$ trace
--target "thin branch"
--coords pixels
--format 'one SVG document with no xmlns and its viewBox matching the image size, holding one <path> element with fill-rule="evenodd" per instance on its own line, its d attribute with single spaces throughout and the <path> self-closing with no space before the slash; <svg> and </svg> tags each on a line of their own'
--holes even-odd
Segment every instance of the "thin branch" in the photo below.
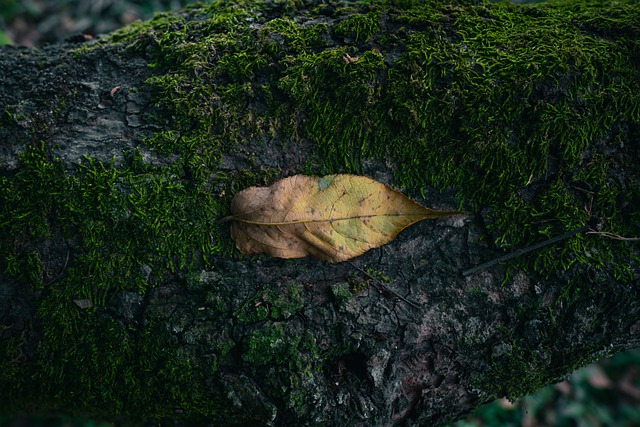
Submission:
<svg viewBox="0 0 640 427">
<path fill-rule="evenodd" d="M 577 229 L 552 238 L 527 247 L 525 248 L 519 249 L 511 253 L 489 261 L 463 271 L 463 276 L 467 276 L 494 266 L 499 263 L 518 257 L 532 251 L 542 248 L 542 247 L 554 244 L 560 241 L 589 230 L 589 226 L 586 225 Z"/>
<path fill-rule="evenodd" d="M 624 241 L 640 241 L 640 237 L 625 237 L 612 233 L 608 232 L 596 231 L 587 231 L 586 235 L 587 234 L 594 235 L 598 235 L 604 237 L 610 238 L 615 240 Z"/>
</svg>

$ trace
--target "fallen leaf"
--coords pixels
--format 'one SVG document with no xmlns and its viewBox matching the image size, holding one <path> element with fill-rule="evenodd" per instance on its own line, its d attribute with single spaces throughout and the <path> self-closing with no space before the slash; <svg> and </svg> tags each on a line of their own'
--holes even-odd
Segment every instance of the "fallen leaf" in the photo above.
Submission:
<svg viewBox="0 0 640 427">
<path fill-rule="evenodd" d="M 236 194 L 231 204 L 231 235 L 238 249 L 245 254 L 256 254 L 261 253 L 280 258 L 298 258 L 310 255 L 316 258 L 332 262 L 341 262 L 360 255 L 372 248 L 379 247 L 389 242 L 403 229 L 416 222 L 426 219 L 465 213 L 456 211 L 436 211 L 423 206 L 385 185 L 370 178 L 345 174 L 320 177 L 315 176 L 295 175 L 276 182 L 269 187 L 250 187 Z"/>
</svg>

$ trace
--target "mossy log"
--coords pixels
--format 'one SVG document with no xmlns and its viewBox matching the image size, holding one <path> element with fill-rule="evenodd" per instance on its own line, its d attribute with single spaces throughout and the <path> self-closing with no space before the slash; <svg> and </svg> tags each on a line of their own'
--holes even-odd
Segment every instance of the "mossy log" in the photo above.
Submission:
<svg viewBox="0 0 640 427">
<path fill-rule="evenodd" d="M 543 4 L 529 7 L 506 4 L 400 1 L 382 2 L 216 2 L 135 24 L 97 40 L 30 49 L 4 46 L 0 54 L 0 413 L 65 413 L 117 419 L 221 425 L 437 425 L 460 417 L 495 397 L 515 398 L 555 381 L 588 362 L 640 344 L 640 275 L 638 270 L 640 225 L 640 10 L 635 2 Z M 402 232 L 393 242 L 347 263 L 332 264 L 310 259 L 288 260 L 241 256 L 235 249 L 225 222 L 231 198 L 241 189 L 295 174 L 349 173 L 367 175 L 392 186 L 431 208 L 468 210 L 472 215 L 425 221 Z M 472 268 L 513 251 L 520 256 L 478 269 Z M 565 234 L 566 238 L 524 253 L 517 251 Z"/>
</svg>

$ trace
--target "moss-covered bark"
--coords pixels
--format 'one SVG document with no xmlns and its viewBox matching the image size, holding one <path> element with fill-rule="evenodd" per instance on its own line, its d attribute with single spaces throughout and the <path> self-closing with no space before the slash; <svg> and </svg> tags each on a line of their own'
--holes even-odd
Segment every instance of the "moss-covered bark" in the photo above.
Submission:
<svg viewBox="0 0 640 427">
<path fill-rule="evenodd" d="M 116 418 L 190 421 L 214 424 L 335 425 L 437 424 L 463 415 L 482 402 L 500 396 L 516 397 L 557 379 L 586 362 L 640 344 L 639 243 L 609 238 L 640 236 L 639 140 L 640 136 L 640 12 L 633 2 L 526 5 L 396 1 L 365 3 L 217 2 L 135 24 L 90 44 L 50 46 L 39 51 L 4 47 L 0 51 L 0 384 L 2 413 L 69 413 Z M 393 243 L 345 264 L 241 257 L 234 249 L 226 225 L 215 222 L 226 215 L 231 197 L 242 188 L 297 173 L 363 173 L 393 185 L 432 208 L 464 208 L 474 213 L 468 218 L 423 222 L 403 232 Z M 590 231 L 467 276 L 462 272 L 479 263 L 587 225 Z"/>
</svg>

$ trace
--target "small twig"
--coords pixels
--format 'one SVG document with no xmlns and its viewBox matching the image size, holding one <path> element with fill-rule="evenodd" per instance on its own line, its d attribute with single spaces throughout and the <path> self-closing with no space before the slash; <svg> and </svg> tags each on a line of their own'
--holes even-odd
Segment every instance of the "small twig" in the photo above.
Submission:
<svg viewBox="0 0 640 427">
<path fill-rule="evenodd" d="M 511 253 L 489 261 L 463 271 L 463 276 L 467 276 L 491 267 L 497 264 L 517 257 L 545 246 L 551 245 L 568 238 L 591 229 L 586 225 L 577 229 L 552 238 L 525 248 L 519 249 Z"/>
<path fill-rule="evenodd" d="M 612 233 L 608 232 L 596 231 L 587 231 L 586 235 L 587 234 L 600 236 L 622 241 L 640 241 L 640 237 L 625 237 Z"/>
<path fill-rule="evenodd" d="M 385 286 L 384 284 L 378 283 L 379 279 L 376 278 L 372 275 L 352 262 L 351 261 L 347 261 L 355 268 L 368 277 L 373 280 L 372 284 L 374 285 L 379 292 L 384 293 L 386 292 L 391 294 L 401 300 L 415 308 L 421 310 L 422 308 L 416 303 L 406 298 Z"/>
<path fill-rule="evenodd" d="M 67 252 L 65 261 L 63 266 L 59 273 L 59 274 L 46 284 L 46 286 L 50 285 L 60 278 L 64 272 L 67 266 L 69 259 L 70 253 L 69 249 Z"/>
</svg>

